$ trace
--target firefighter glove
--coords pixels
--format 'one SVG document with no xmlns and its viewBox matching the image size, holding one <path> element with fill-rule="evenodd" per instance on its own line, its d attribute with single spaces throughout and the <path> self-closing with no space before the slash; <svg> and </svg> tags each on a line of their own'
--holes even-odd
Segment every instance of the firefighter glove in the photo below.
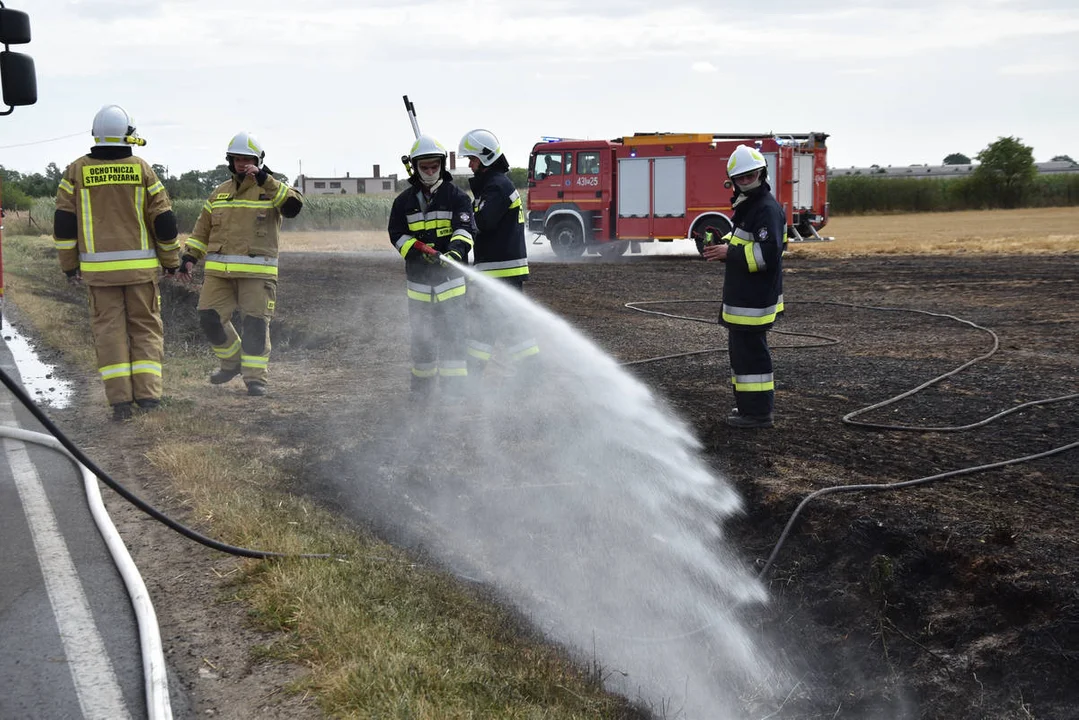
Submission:
<svg viewBox="0 0 1079 720">
<path fill-rule="evenodd" d="M 708 226 L 705 230 L 704 244 L 708 245 L 725 244 L 724 239 L 726 236 L 720 232 L 720 230 L 713 226 Z"/>
<path fill-rule="evenodd" d="M 195 257 L 188 254 L 184 254 L 181 259 L 180 267 L 182 268 L 186 267 L 189 262 L 192 269 L 197 265 L 198 261 Z"/>
<path fill-rule="evenodd" d="M 72 278 L 79 274 L 79 268 L 64 271 L 66 276 L 69 278 Z"/>
<path fill-rule="evenodd" d="M 265 167 L 261 167 L 258 171 L 255 176 L 256 181 L 259 186 L 263 185 L 268 177 L 269 174 Z"/>
<path fill-rule="evenodd" d="M 174 267 L 164 267 L 163 269 L 166 275 L 173 276 L 177 272 L 178 268 Z"/>
<path fill-rule="evenodd" d="M 446 253 L 446 257 L 447 257 L 459 263 L 463 261 L 459 252 L 455 250 L 453 250 Z"/>
</svg>

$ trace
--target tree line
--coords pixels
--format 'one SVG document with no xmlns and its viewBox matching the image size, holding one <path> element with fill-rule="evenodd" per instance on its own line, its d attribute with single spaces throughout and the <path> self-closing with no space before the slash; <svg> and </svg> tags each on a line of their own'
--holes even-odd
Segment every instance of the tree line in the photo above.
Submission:
<svg viewBox="0 0 1079 720">
<path fill-rule="evenodd" d="M 64 171 L 54 162 L 49 162 L 44 173 L 25 174 L 0 166 L 0 181 L 2 185 L 2 203 L 5 208 L 16 210 L 28 210 L 36 198 L 54 198 Z M 160 164 L 152 164 L 152 168 L 165 187 L 171 199 L 180 200 L 186 199 L 205 200 L 214 189 L 231 177 L 227 164 L 220 164 L 211 170 L 192 170 L 177 176 L 170 175 L 167 168 Z M 510 168 L 509 177 L 519 189 L 525 187 L 527 178 L 527 168 Z M 454 182 L 468 191 L 467 178 L 457 177 Z M 404 190 L 407 178 L 397 180 L 396 191 Z M 278 180 L 289 183 L 289 177 L 280 173 L 273 173 Z"/>
<path fill-rule="evenodd" d="M 15 170 L 9 170 L 0 164 L 0 180 L 3 184 L 3 192 L 2 201 L 5 208 L 21 210 L 29 209 L 36 198 L 54 198 L 64 172 L 54 162 L 50 162 L 44 173 L 23 174 Z M 228 179 L 230 175 L 227 165 L 222 164 L 210 171 L 188 171 L 177 177 L 170 176 L 166 168 L 159 164 L 153 164 L 152 169 L 165 186 L 171 198 L 180 199 L 205 199 L 220 184 Z M 284 175 L 275 174 L 279 179 L 288 180 Z"/>
<path fill-rule="evenodd" d="M 1079 172 L 1054 175 L 1039 175 L 1033 156 L 1033 148 L 1015 137 L 1001 137 L 976 155 L 979 162 L 970 173 L 960 177 L 916 178 L 899 178 L 876 176 L 836 176 L 829 179 L 828 192 L 829 207 L 832 214 L 851 214 L 881 212 L 919 212 L 1079 205 Z M 945 164 L 968 164 L 970 159 L 958 152 L 945 157 Z M 1074 162 L 1066 155 L 1058 155 L 1052 160 Z"/>
<path fill-rule="evenodd" d="M 829 180 L 829 203 L 832 214 L 879 212 L 907 212 L 1065 205 L 1079 205 L 1079 173 L 1055 176 L 1039 176 L 1031 148 L 1015 137 L 1001 137 L 974 156 L 979 162 L 967 176 L 952 178 L 898 178 L 874 176 L 835 176 Z M 8 209 L 29 210 L 36 198 L 54 198 L 64 171 L 51 161 L 43 173 L 23 174 L 0 165 L 3 205 Z M 220 164 L 211 170 L 186 172 L 172 177 L 164 165 L 152 164 L 153 168 L 173 200 L 205 200 L 213 190 L 231 176 L 226 164 Z M 509 175 L 516 187 L 524 188 L 527 182 L 527 168 L 511 168 Z M 944 164 L 970 164 L 970 158 L 962 153 L 953 153 L 944 158 Z M 455 183 L 468 190 L 467 177 L 456 177 Z M 1056 155 L 1052 160 L 1074 162 L 1068 155 Z M 397 191 L 404 189 L 407 179 L 397 181 Z M 289 182 L 286 175 L 274 173 L 281 182 Z"/>
</svg>

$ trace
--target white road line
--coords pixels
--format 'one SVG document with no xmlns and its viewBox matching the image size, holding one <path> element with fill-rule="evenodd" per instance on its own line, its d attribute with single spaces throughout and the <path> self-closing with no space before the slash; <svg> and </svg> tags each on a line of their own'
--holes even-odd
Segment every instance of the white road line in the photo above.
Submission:
<svg viewBox="0 0 1079 720">
<path fill-rule="evenodd" d="M 39 477 L 23 442 L 4 438 L 5 451 L 31 532 L 53 613 L 57 623 L 83 716 L 88 720 L 130 720 L 118 680 L 95 624 L 82 586 Z M 9 396 L 0 401 L 0 416 L 8 427 L 17 427 Z"/>
</svg>

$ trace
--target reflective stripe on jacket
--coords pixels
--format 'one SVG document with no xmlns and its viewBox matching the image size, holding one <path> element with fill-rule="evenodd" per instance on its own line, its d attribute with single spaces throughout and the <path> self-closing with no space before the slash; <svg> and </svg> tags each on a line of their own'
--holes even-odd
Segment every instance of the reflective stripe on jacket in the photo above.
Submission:
<svg viewBox="0 0 1079 720">
<path fill-rule="evenodd" d="M 221 277 L 276 278 L 278 274 L 279 235 L 282 219 L 280 208 L 291 196 L 302 202 L 303 198 L 299 192 L 269 175 L 260 187 L 254 176 L 244 176 L 238 184 L 234 178 L 216 188 L 204 205 L 194 228 L 186 243 L 185 252 L 198 260 L 205 258 L 205 272 L 209 275 Z"/>
<path fill-rule="evenodd" d="M 179 260 L 179 243 L 174 236 L 160 241 L 153 235 L 154 220 L 160 215 L 171 210 L 171 203 L 163 185 L 147 162 L 136 155 L 107 159 L 86 155 L 69 164 L 59 184 L 56 197 L 56 211 L 73 214 L 77 224 L 77 239 L 53 237 L 63 271 L 79 270 L 87 285 L 104 286 L 126 285 L 152 281 L 158 276 L 160 266 L 177 267 Z"/>
<path fill-rule="evenodd" d="M 443 181 L 429 198 L 425 193 L 418 178 L 410 178 L 410 186 L 396 197 L 392 206 L 387 228 L 390 242 L 406 261 L 406 277 L 409 282 L 427 287 L 430 292 L 450 275 L 460 275 L 457 271 L 450 273 L 435 271 L 439 266 L 432 264 L 415 253 L 409 255 L 418 241 L 442 253 L 455 252 L 465 264 L 473 246 L 473 223 L 472 204 L 467 194 L 453 183 L 448 173 L 443 173 Z M 412 297 L 414 288 L 410 288 L 408 296 Z M 417 288 L 414 294 L 423 294 Z"/>
<path fill-rule="evenodd" d="M 478 232 L 475 247 L 475 269 L 494 277 L 513 277 L 526 278 L 529 274 L 525 236 L 525 215 L 520 195 L 506 174 L 496 170 L 489 170 L 469 179 L 474 198 L 474 210 Z"/>
<path fill-rule="evenodd" d="M 730 328 L 749 330 L 767 330 L 784 310 L 782 292 L 782 259 L 786 225 L 784 213 L 770 191 L 769 185 L 765 182 L 736 205 L 733 220 L 733 229 L 726 237 L 729 247 L 726 260 L 721 321 Z"/>
</svg>

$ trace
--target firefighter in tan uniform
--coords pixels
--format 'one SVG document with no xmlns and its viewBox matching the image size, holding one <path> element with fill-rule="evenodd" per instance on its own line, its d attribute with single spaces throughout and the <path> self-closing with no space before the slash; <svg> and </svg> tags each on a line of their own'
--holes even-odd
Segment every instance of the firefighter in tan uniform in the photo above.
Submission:
<svg viewBox="0 0 1079 720">
<path fill-rule="evenodd" d="M 223 384 L 242 374 L 249 396 L 265 395 L 270 347 L 269 325 L 275 310 L 278 269 L 278 241 L 282 217 L 293 218 L 302 210 L 302 194 L 277 180 L 263 163 L 265 152 L 251 133 L 241 132 L 231 140 L 225 155 L 233 178 L 218 187 L 207 201 L 187 242 L 182 261 L 182 277 L 189 280 L 192 267 L 204 259 L 204 281 L 198 304 L 200 324 L 220 363 L 220 369 L 210 376 L 211 384 Z M 238 308 L 242 317 L 242 341 L 231 321 L 232 314 Z"/>
<path fill-rule="evenodd" d="M 90 316 L 98 366 L 115 421 L 131 418 L 133 402 L 146 411 L 159 407 L 162 390 L 163 332 L 158 281 L 161 267 L 169 274 L 175 273 L 179 264 L 177 225 L 166 190 L 146 160 L 134 155 L 131 147 L 146 145 L 137 135 L 133 120 L 121 106 L 107 105 L 96 114 L 92 127 L 94 144 L 89 153 L 68 165 L 58 187 L 54 220 L 54 238 L 61 267 L 72 284 L 84 284 L 88 287 Z"/>
</svg>

